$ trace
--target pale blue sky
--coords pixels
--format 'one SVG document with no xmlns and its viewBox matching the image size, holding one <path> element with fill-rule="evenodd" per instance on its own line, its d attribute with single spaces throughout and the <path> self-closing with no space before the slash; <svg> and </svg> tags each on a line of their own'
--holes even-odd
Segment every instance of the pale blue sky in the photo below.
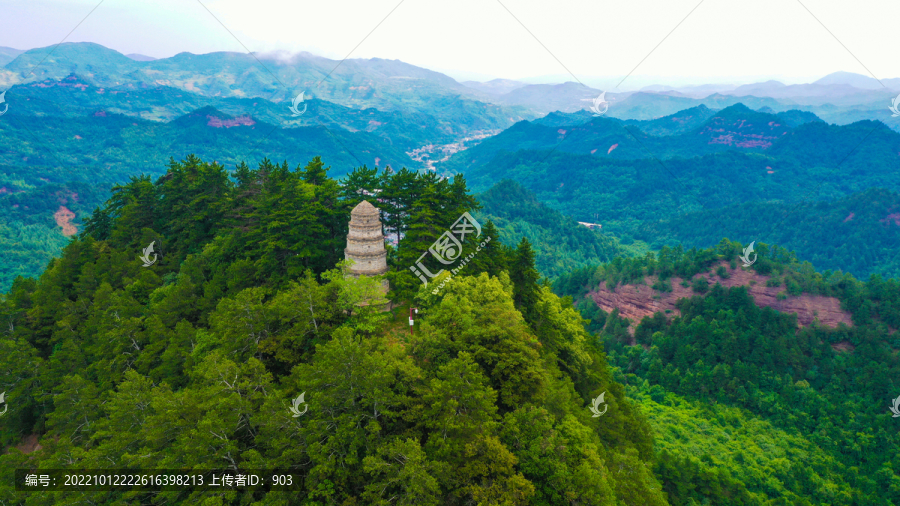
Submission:
<svg viewBox="0 0 900 506">
<path fill-rule="evenodd" d="M 228 31 L 253 51 L 307 51 L 339 60 L 352 51 L 351 57 L 397 59 L 450 74 L 457 79 L 474 78 L 484 80 L 496 77 L 556 82 L 573 79 L 566 68 L 586 84 L 611 88 L 642 62 L 620 89 L 626 90 L 654 83 L 677 84 L 716 82 L 748 82 L 771 78 L 789 82 L 809 82 L 839 69 L 869 75 L 863 64 L 878 78 L 900 77 L 900 59 L 895 55 L 900 7 L 896 1 L 774 0 L 704 0 L 670 0 L 560 1 L 508 0 L 390 0 L 294 2 L 263 0 L 120 0 L 106 0 L 65 40 L 95 42 L 119 51 L 167 58 L 179 52 L 246 51 Z M 100 2 L 96 0 L 3 1 L 0 11 L 0 45 L 24 49 L 52 45 L 63 39 Z M 661 41 L 684 19 L 680 26 L 660 45 Z M 862 65 L 840 44 L 844 43 Z M 363 40 L 387 16 L 382 24 Z"/>
</svg>

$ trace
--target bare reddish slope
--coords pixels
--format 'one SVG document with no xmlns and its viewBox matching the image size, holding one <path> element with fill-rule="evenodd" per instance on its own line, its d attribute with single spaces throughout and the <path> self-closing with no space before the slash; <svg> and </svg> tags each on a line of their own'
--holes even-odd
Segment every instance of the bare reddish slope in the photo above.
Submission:
<svg viewBox="0 0 900 506">
<path fill-rule="evenodd" d="M 731 269 L 727 264 L 723 263 L 730 276 L 727 280 L 720 278 L 714 273 L 715 269 L 694 277 L 706 276 L 711 285 L 718 283 L 725 287 L 746 286 L 757 305 L 764 307 L 770 307 L 784 313 L 796 313 L 799 326 L 806 326 L 817 320 L 822 325 L 834 328 L 843 323 L 852 327 L 851 314 L 840 308 L 840 302 L 836 298 L 805 294 L 798 296 L 789 296 L 783 300 L 777 300 L 777 293 L 784 291 L 784 287 L 766 287 L 766 282 L 771 277 L 760 275 L 749 269 Z M 618 307 L 620 316 L 630 319 L 635 323 L 628 329 L 632 332 L 643 317 L 670 310 L 669 316 L 681 315 L 675 305 L 676 300 L 697 295 L 691 288 L 681 286 L 682 278 L 670 278 L 672 292 L 660 292 L 650 287 L 658 281 L 656 276 L 645 277 L 645 285 L 617 285 L 615 292 L 608 290 L 604 283 L 589 295 L 599 307 L 608 312 Z"/>
<path fill-rule="evenodd" d="M 76 227 L 70 222 L 75 218 L 75 214 L 70 210 L 64 206 L 60 206 L 54 215 L 55 220 L 58 226 L 62 227 L 62 232 L 64 236 L 72 236 L 78 232 Z"/>
</svg>

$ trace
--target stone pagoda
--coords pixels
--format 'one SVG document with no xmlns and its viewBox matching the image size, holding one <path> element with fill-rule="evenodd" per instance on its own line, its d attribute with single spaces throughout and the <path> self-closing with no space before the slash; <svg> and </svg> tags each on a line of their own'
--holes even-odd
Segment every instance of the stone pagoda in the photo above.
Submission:
<svg viewBox="0 0 900 506">
<path fill-rule="evenodd" d="M 350 274 L 357 277 L 361 275 L 373 276 L 385 274 L 388 270 L 382 225 L 379 210 L 369 202 L 364 200 L 351 211 L 351 217 L 345 252 L 345 258 L 354 262 L 350 269 Z M 385 279 L 382 286 L 385 293 L 389 290 L 388 283 Z"/>
</svg>

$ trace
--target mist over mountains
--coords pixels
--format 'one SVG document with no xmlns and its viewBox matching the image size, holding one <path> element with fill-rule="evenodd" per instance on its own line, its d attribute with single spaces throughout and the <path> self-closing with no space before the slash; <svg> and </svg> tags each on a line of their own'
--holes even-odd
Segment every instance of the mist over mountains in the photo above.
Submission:
<svg viewBox="0 0 900 506">
<path fill-rule="evenodd" d="M 291 55 L 218 52 L 198 55 L 188 53 L 157 59 L 141 55 L 126 55 L 94 43 L 64 43 L 59 46 L 26 50 L 0 48 L 0 87 L 46 79 L 59 80 L 74 75 L 97 87 L 141 88 L 166 86 L 208 97 L 231 98 L 264 98 L 277 103 L 292 99 L 302 90 L 308 96 L 359 109 L 373 107 L 384 111 L 402 109 L 426 112 L 441 106 L 439 97 L 454 97 L 465 103 L 472 101 L 499 106 L 497 112 L 511 121 L 529 119 L 555 111 L 572 112 L 587 108 L 602 91 L 574 82 L 551 84 L 533 84 L 507 79 L 497 79 L 485 82 L 457 81 L 444 74 L 394 60 L 375 58 L 338 61 L 303 52 Z M 754 109 L 768 107 L 777 112 L 798 109 L 814 113 L 827 122 L 845 124 L 864 119 L 879 119 L 896 130 L 900 122 L 891 119 L 887 106 L 900 91 L 900 78 L 877 79 L 856 73 L 837 71 L 811 83 L 787 85 L 776 81 L 722 85 L 715 84 L 675 87 L 658 84 L 633 92 L 606 91 L 611 106 L 608 115 L 622 119 L 655 119 L 701 104 L 717 110 L 740 102 Z"/>
</svg>

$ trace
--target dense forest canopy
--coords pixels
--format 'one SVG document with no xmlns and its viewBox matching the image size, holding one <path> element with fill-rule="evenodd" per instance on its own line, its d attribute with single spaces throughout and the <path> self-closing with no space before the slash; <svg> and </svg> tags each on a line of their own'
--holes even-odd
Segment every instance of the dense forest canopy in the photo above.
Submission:
<svg viewBox="0 0 900 506">
<path fill-rule="evenodd" d="M 502 180 L 486 191 L 476 196 L 482 208 L 476 215 L 481 219 L 491 221 L 498 229 L 500 238 L 505 244 L 514 245 L 523 237 L 527 238 L 535 252 L 535 263 L 540 273 L 549 278 L 555 278 L 579 268 L 607 262 L 618 256 L 630 256 L 630 251 L 613 237 L 601 230 L 588 228 L 537 200 L 534 194 L 513 180 Z"/>
<path fill-rule="evenodd" d="M 485 222 L 482 234 L 495 238 L 438 294 L 415 278 L 407 268 L 462 212 L 478 208 L 461 176 L 449 181 L 432 175 L 358 168 L 338 183 L 318 158 L 296 169 L 264 160 L 255 169 L 243 164 L 231 175 L 220 165 L 191 157 L 171 164 L 162 178 L 137 177 L 113 189 L 112 197 L 86 221 L 86 228 L 37 279 L 18 278 L 0 304 L 3 331 L 0 382 L 9 406 L 0 435 L 9 451 L 2 455 L 0 497 L 5 503 L 50 504 L 77 501 L 98 503 L 311 504 L 667 504 L 666 496 L 653 470 L 654 451 L 650 428 L 607 367 L 602 345 L 588 334 L 578 313 L 540 281 L 531 247 L 525 238 L 514 248 L 502 246 L 493 223 Z M 15 468 L 151 468 L 203 470 L 290 468 L 304 477 L 299 492 L 145 492 L 18 493 L 12 487 Z M 377 189 L 386 232 L 402 238 L 390 252 L 392 300 L 414 302 L 421 316 L 411 337 L 404 306 L 387 313 L 361 303 L 378 279 L 346 277 L 342 261 L 350 209 Z M 291 417 L 290 400 L 303 392 L 310 409 L 302 418 Z M 593 418 L 586 406 L 602 393 L 610 407 L 602 418 Z M 145 268 L 138 256 L 152 241 L 159 261 Z M 13 447 L 29 436 L 38 438 L 41 448 L 25 453 Z"/>
<path fill-rule="evenodd" d="M 0 290 L 7 291 L 17 276 L 37 277 L 52 258 L 59 255 L 73 231 L 60 227 L 57 214 L 71 215 L 67 226 L 80 230 L 82 221 L 109 198 L 109 188 L 141 173 L 155 178 L 164 174 L 169 157 L 183 158 L 189 154 L 233 168 L 243 160 L 260 158 L 304 160 L 323 155 L 335 166 L 333 176 L 344 176 L 348 167 L 364 166 L 424 168 L 437 147 L 458 142 L 461 137 L 497 131 L 524 117 L 521 108 L 502 107 L 459 97 L 412 93 L 417 98 L 388 109 L 350 107 L 317 97 L 306 96 L 303 116 L 285 116 L 286 104 L 249 92 L 239 97 L 213 91 L 208 96 L 161 84 L 157 75 L 152 83 L 122 84 L 138 75 L 144 66 L 97 44 L 63 44 L 55 54 L 60 64 L 90 61 L 90 72 L 61 74 L 5 88 L 0 133 Z M 30 60 L 32 67 L 46 56 L 41 49 L 23 53 L 13 67 Z M 98 73 L 97 69 L 132 69 L 114 78 Z M 186 71 L 196 72 L 199 61 L 183 62 Z M 256 82 L 241 79 L 241 86 L 254 87 Z M 206 69 L 214 68 L 215 62 L 208 62 Z"/>
<path fill-rule="evenodd" d="M 715 112 L 695 108 L 658 120 L 629 122 L 586 114 L 552 114 L 532 122 L 524 121 L 437 166 L 448 173 L 464 172 L 475 190 L 486 191 L 502 179 L 516 181 L 545 205 L 579 221 L 602 223 L 604 232 L 619 238 L 621 245 L 641 244 L 632 250 L 660 250 L 661 246 L 712 247 L 723 237 L 739 238 L 744 242 L 763 241 L 793 249 L 820 270 L 842 270 L 864 279 L 873 273 L 893 278 L 900 274 L 894 252 L 900 243 L 900 202 L 897 197 L 900 166 L 900 135 L 881 122 L 863 121 L 844 126 L 831 125 L 798 111 L 776 114 L 753 111 L 740 104 Z"/>
<path fill-rule="evenodd" d="M 839 271 L 819 273 L 784 248 L 758 245 L 758 259 L 749 269 L 769 277 L 768 286 L 781 288 L 784 298 L 806 294 L 835 297 L 852 316 L 853 326 L 841 325 L 834 329 L 818 324 L 798 328 L 796 316 L 757 306 L 746 286 L 725 288 L 718 282 L 727 271 L 720 266 L 737 263 L 742 246 L 723 239 L 717 247 L 703 250 L 664 247 L 658 255 L 616 260 L 602 266 L 581 269 L 559 279 L 555 286 L 557 293 L 575 297 L 575 303 L 602 340 L 617 379 L 629 385 L 627 394 L 645 410 L 655 428 L 661 456 L 657 468 L 673 502 L 683 504 L 708 498 L 702 487 L 683 486 L 680 480 L 700 479 L 714 487 L 719 504 L 732 504 L 725 496 L 739 493 L 743 504 L 893 504 L 900 491 L 898 423 L 888 408 L 900 391 L 900 340 L 896 331 L 900 322 L 900 282 L 874 275 L 865 283 Z M 642 283 L 646 276 L 655 276 L 654 294 L 670 290 L 675 278 L 705 280 L 691 285 L 695 296 L 678 301 L 679 315 L 656 314 L 637 323 L 622 319 L 616 310 L 607 314 L 587 295 L 601 286 L 612 291 L 625 284 Z M 773 431 L 784 435 L 760 445 L 764 433 Z M 677 456 L 677 451 L 695 455 L 696 459 Z"/>
<path fill-rule="evenodd" d="M 73 104 L 72 117 L 56 118 L 42 96 L 70 94 L 69 89 L 29 89 L 41 114 L 11 116 L 0 128 L 31 155 L 0 160 L 0 201 L 8 211 L 0 220 L 0 334 L 0 389 L 6 400 L 0 431 L 0 501 L 7 504 L 398 504 L 837 505 L 900 504 L 898 421 L 887 408 L 900 391 L 900 288 L 895 250 L 900 244 L 900 199 L 895 176 L 900 136 L 883 125 L 865 122 L 839 127 L 797 110 L 774 114 L 736 105 L 720 111 L 698 107 L 653 120 L 624 120 L 558 113 L 516 125 L 428 171 L 368 167 L 357 159 L 403 158 L 414 145 L 451 140 L 453 134 L 421 113 L 358 111 L 317 100 L 309 104 L 334 131 L 303 123 L 265 135 L 254 126 L 210 127 L 213 121 L 243 122 L 216 109 L 248 106 L 240 99 L 205 98 L 201 107 L 164 125 L 112 112 L 83 117 L 108 97 L 86 95 Z M 295 491 L 21 492 L 12 487 L 14 469 L 146 469 L 153 467 L 211 472 L 285 468 L 301 478 Z M 350 212 L 365 199 L 380 209 L 387 250 L 389 293 L 380 294 L 381 277 L 353 277 L 344 258 Z M 741 268 L 786 301 L 812 296 L 833 299 L 849 316 L 846 325 L 799 324 L 798 316 L 760 305 L 751 288 L 725 281 Z M 599 308 L 596 294 L 623 294 L 636 285 L 654 301 L 671 294 L 675 282 L 690 296 L 636 322 Z M 452 269 L 435 254 L 461 216 L 475 217 L 480 228 L 454 252 L 466 261 Z M 716 129 L 748 124 L 772 144 L 724 145 Z M 28 134 L 30 128 L 52 132 L 65 161 L 92 169 L 68 172 Z M 294 167 L 264 158 L 254 167 L 237 161 L 253 142 L 255 152 L 311 161 Z M 77 219 L 78 233 L 69 237 L 51 231 L 62 206 Z M 494 124 L 498 111 L 478 108 L 466 130 Z M 177 92 L 162 89 L 132 91 L 141 100 L 160 100 Z M 737 260 L 751 240 L 759 257 L 747 268 Z M 295 417 L 290 408 L 300 398 L 309 410 Z M 197 152 L 176 161 L 168 153 Z M 603 225 L 592 231 L 575 219 Z M 267 102 L 258 112 L 275 116 Z M 320 151 L 338 168 L 325 167 Z M 608 411 L 593 415 L 599 401 Z"/>
</svg>

